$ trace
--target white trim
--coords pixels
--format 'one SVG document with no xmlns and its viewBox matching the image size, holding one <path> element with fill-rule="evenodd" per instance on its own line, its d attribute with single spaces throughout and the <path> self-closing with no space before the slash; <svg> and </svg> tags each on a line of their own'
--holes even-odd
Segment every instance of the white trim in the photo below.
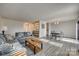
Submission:
<svg viewBox="0 0 79 59">
<path fill-rule="evenodd" d="M 78 31 L 77 33 L 78 29 L 78 24 L 76 22 L 76 40 L 78 40 Z"/>
<path fill-rule="evenodd" d="M 77 40 L 72 39 L 68 38 L 62 38 L 61 41 L 70 42 L 70 43 L 79 44 L 79 41 Z"/>
</svg>

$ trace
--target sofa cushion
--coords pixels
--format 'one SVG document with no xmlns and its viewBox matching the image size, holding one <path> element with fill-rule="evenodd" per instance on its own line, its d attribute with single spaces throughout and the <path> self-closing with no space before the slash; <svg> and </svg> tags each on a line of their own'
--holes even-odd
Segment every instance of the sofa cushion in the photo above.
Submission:
<svg viewBox="0 0 79 59">
<path fill-rule="evenodd" d="M 3 56 L 4 55 L 10 53 L 13 49 L 11 45 L 7 43 L 5 44 L 0 45 L 0 54 L 1 52 Z"/>
<path fill-rule="evenodd" d="M 5 43 L 6 41 L 6 40 L 4 36 L 4 34 L 3 36 L 0 32 L 0 39 L 2 39 Z"/>
<path fill-rule="evenodd" d="M 11 35 L 10 34 L 6 34 L 5 36 L 6 38 L 6 42 L 9 43 L 14 43 L 15 42 L 15 38 Z"/>
<path fill-rule="evenodd" d="M 4 43 L 4 42 L 0 37 L 0 45 Z"/>
</svg>

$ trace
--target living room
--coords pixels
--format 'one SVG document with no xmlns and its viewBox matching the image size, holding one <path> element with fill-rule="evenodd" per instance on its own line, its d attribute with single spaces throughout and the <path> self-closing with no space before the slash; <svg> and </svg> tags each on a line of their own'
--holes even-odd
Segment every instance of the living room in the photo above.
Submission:
<svg viewBox="0 0 79 59">
<path fill-rule="evenodd" d="M 28 3 L 20 4 L 16 3 L 12 4 L 5 3 L 1 4 L 0 5 L 0 55 L 3 56 L 64 56 L 62 55 L 66 56 L 79 55 L 78 52 L 79 54 L 79 48 L 78 44 L 79 46 L 78 35 L 78 19 L 79 21 L 78 14 L 79 10 L 78 8 L 79 4 L 60 4 L 62 3 L 55 4 L 51 3 L 47 4 L 46 3 L 44 4 L 31 4 L 33 3 L 26 4 Z"/>
</svg>

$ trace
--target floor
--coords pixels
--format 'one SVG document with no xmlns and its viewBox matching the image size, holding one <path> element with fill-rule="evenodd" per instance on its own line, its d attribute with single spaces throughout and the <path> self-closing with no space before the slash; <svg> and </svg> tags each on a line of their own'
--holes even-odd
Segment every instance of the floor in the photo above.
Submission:
<svg viewBox="0 0 79 59">
<path fill-rule="evenodd" d="M 26 51 L 26 55 L 29 56 L 35 55 L 34 54 L 33 52 L 30 48 L 26 47 L 28 46 L 24 47 L 18 42 L 17 42 L 13 44 L 13 48 L 16 50 L 25 50 Z"/>
<path fill-rule="evenodd" d="M 76 44 L 72 43 L 59 40 L 52 39 L 48 38 L 41 38 L 40 40 L 42 41 L 43 45 L 43 50 L 38 53 L 35 55 L 34 54 L 33 52 L 30 48 L 26 47 L 26 48 L 22 47 L 28 51 L 26 51 L 27 56 L 64 56 L 68 54 L 66 53 L 70 51 L 70 50 L 74 50 L 79 49 L 79 44 Z M 17 48 L 21 49 L 18 47 L 21 47 L 22 49 L 21 45 L 19 45 L 15 44 L 16 48 L 14 49 L 19 49 Z M 63 39 L 64 39 L 64 38 L 63 37 Z M 78 55 L 78 54 L 77 53 L 77 55 Z"/>
<path fill-rule="evenodd" d="M 76 44 L 72 43 L 59 40 L 51 39 L 42 38 L 41 41 L 43 41 L 43 50 L 37 54 L 35 55 L 40 56 L 64 56 L 70 53 L 67 52 L 73 51 L 71 50 L 76 51 L 78 48 L 79 50 L 79 44 Z M 73 55 L 79 55 L 79 54 L 75 54 L 75 52 L 73 52 Z M 64 39 L 64 38 L 63 37 L 63 39 Z"/>
</svg>

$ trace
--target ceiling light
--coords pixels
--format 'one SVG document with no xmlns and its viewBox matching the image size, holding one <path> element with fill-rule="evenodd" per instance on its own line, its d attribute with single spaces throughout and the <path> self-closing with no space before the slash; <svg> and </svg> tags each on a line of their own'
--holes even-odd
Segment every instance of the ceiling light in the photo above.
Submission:
<svg viewBox="0 0 79 59">
<path fill-rule="evenodd" d="M 55 24 L 59 24 L 59 22 L 57 21 L 55 22 L 53 23 Z"/>
<path fill-rule="evenodd" d="M 58 24 L 59 24 L 59 22 L 55 22 Z"/>
</svg>

